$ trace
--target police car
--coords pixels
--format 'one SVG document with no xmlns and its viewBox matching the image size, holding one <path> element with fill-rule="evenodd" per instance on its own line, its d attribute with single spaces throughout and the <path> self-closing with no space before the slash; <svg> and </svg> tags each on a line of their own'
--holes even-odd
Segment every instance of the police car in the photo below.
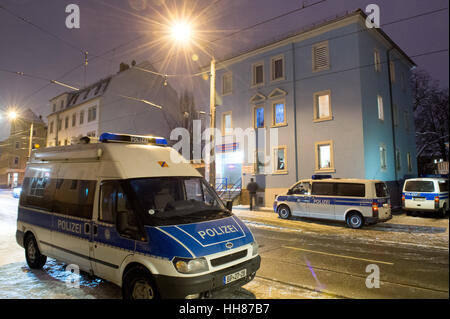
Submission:
<svg viewBox="0 0 450 319">
<path fill-rule="evenodd" d="M 386 221 L 392 218 L 391 211 L 390 197 L 388 192 L 387 187 L 383 181 L 358 179 L 348 179 L 332 178 L 331 175 L 313 175 L 311 179 L 300 180 L 289 189 L 286 194 L 278 195 L 275 200 L 273 207 L 274 211 L 283 219 L 287 219 L 294 216 L 333 220 L 345 221 L 350 228 L 360 228 L 365 224 L 371 224 Z"/>
<path fill-rule="evenodd" d="M 442 218 L 449 210 L 449 183 L 448 179 L 442 178 L 434 178 L 430 177 L 428 178 L 414 178 L 405 180 L 402 195 L 402 208 L 407 211 L 408 216 L 413 211 L 434 212 L 438 212 Z"/>
<path fill-rule="evenodd" d="M 252 234 L 245 224 L 231 212 L 231 206 L 226 207 L 214 191 L 195 169 L 173 149 L 167 146 L 167 141 L 163 138 L 104 133 L 97 142 L 85 137 L 82 144 L 35 150 L 27 166 L 19 202 L 16 239 L 25 250 L 26 260 L 30 268 L 42 268 L 48 256 L 69 264 L 75 264 L 82 270 L 122 286 L 123 298 L 194 298 L 206 296 L 212 291 L 231 286 L 240 286 L 252 280 L 260 266 L 257 244 Z"/>
</svg>

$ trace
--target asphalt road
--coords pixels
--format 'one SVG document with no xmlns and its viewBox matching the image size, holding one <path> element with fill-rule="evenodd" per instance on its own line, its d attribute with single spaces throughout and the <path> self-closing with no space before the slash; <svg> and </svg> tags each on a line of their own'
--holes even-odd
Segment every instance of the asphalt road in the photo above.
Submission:
<svg viewBox="0 0 450 319">
<path fill-rule="evenodd" d="M 328 229 L 336 228 L 336 232 L 310 230 L 306 231 L 287 229 L 269 221 L 265 223 L 256 223 L 248 220 L 248 225 L 259 243 L 262 263 L 255 279 L 244 287 L 214 294 L 213 298 L 287 298 L 291 299 L 314 298 L 449 298 L 449 249 L 445 247 L 397 244 L 395 238 L 389 242 L 390 235 L 389 231 L 379 233 L 383 240 L 378 241 L 365 235 L 371 230 L 355 232 L 356 236 L 346 236 L 339 233 L 341 226 L 327 225 Z M 27 268 L 23 256 L 23 249 L 16 244 L 14 236 L 16 223 L 17 199 L 13 199 L 9 193 L 0 192 L 0 298 L 120 298 L 120 289 L 116 286 L 82 273 L 81 284 L 82 288 L 75 291 L 66 289 L 65 284 L 64 265 L 50 259 L 43 270 L 32 271 Z M 369 284 L 376 284 L 374 268 L 379 270 L 379 287 L 368 288 L 366 282 L 369 275 Z M 429 233 L 427 238 L 432 240 L 434 233 Z M 366 272 L 368 266 L 373 268 Z"/>
</svg>

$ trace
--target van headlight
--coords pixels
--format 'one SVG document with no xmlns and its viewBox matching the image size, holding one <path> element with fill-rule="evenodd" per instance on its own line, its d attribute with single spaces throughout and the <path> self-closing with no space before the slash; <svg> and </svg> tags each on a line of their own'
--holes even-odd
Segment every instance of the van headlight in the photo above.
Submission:
<svg viewBox="0 0 450 319">
<path fill-rule="evenodd" d="M 258 254 L 258 250 L 259 246 L 257 242 L 255 241 L 251 244 L 252 250 L 252 256 L 254 256 Z"/>
<path fill-rule="evenodd" d="M 177 271 L 181 273 L 191 274 L 198 273 L 209 270 L 208 264 L 205 258 L 194 258 L 196 259 L 186 258 L 176 257 L 173 259 L 173 263 Z"/>
</svg>

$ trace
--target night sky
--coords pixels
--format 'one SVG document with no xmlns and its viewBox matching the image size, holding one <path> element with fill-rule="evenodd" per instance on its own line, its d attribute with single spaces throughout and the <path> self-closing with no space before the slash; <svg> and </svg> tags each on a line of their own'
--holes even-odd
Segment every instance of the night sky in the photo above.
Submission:
<svg viewBox="0 0 450 319">
<path fill-rule="evenodd" d="M 375 3 L 380 7 L 382 28 L 416 63 L 419 69 L 424 69 L 444 87 L 448 87 L 449 75 L 448 53 L 449 23 L 448 0 L 377 0 L 306 0 L 189 0 L 183 1 L 155 0 L 0 0 L 0 4 L 9 11 L 0 10 L 0 111 L 12 106 L 30 108 L 45 119 L 50 112 L 49 99 L 67 90 L 63 87 L 48 83 L 47 79 L 56 79 L 76 87 L 82 87 L 84 82 L 83 52 L 88 51 L 89 62 L 86 74 L 86 83 L 89 84 L 118 71 L 120 62 L 125 62 L 149 60 L 160 72 L 181 76 L 169 78 L 169 82 L 181 93 L 183 89 L 198 89 L 197 81 L 206 81 L 199 77 L 188 76 L 197 72 L 199 67 L 208 64 L 208 58 L 199 47 L 194 46 L 187 52 L 177 52 L 167 35 L 164 26 L 170 20 L 170 16 L 189 16 L 196 20 L 197 41 L 203 48 L 208 42 L 217 59 L 254 47 L 262 43 L 340 14 L 360 8 L 364 10 L 368 4 Z M 66 16 L 65 7 L 72 3 L 80 6 L 80 29 L 68 29 L 65 24 Z M 301 7 L 304 3 L 307 8 L 225 38 L 224 37 L 241 29 Z M 209 97 L 208 86 L 204 85 L 206 91 L 196 94 L 198 108 L 206 108 Z M 6 138 L 9 133 L 8 121 L 0 115 L 0 139 Z M 34 78 L 20 76 L 5 72 L 9 70 L 23 72 Z M 195 53 L 200 57 L 196 62 L 191 58 Z M 17 18 L 13 14 L 26 19 L 29 23 Z M 441 50 L 446 51 L 430 54 L 426 53 Z M 430 13 L 443 8 L 448 9 Z"/>
</svg>

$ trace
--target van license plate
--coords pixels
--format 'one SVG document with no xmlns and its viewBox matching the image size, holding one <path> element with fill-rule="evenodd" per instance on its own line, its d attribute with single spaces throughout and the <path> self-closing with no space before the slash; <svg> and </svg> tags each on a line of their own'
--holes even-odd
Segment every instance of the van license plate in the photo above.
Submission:
<svg viewBox="0 0 450 319">
<path fill-rule="evenodd" d="M 423 201 L 426 199 L 423 197 L 414 197 L 413 200 L 416 201 Z"/>
<path fill-rule="evenodd" d="M 224 284 L 227 284 L 245 277 L 246 275 L 246 269 L 243 269 L 239 271 L 228 275 L 224 276 Z"/>
</svg>

